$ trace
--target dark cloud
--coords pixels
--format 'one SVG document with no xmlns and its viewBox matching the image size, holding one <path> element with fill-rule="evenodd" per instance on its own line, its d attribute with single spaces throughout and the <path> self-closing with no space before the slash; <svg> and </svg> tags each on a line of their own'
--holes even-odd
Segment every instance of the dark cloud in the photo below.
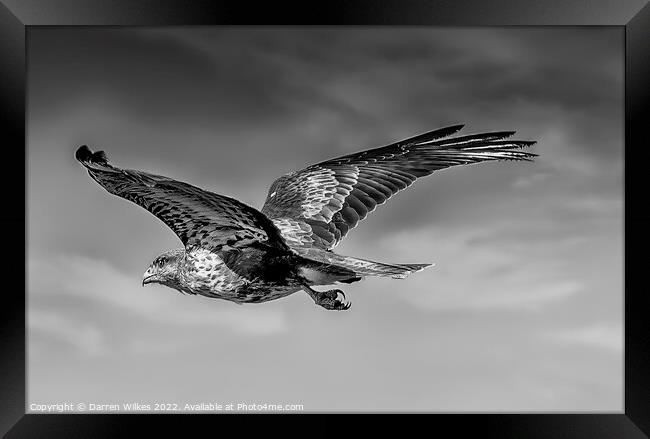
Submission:
<svg viewBox="0 0 650 439">
<path fill-rule="evenodd" d="M 152 36 L 145 31 L 126 29 L 120 32 L 104 29 L 61 30 L 45 37 L 39 36 L 48 30 L 36 29 L 30 32 L 30 81 L 37 88 L 33 94 L 34 116 L 38 117 L 73 100 L 99 96 L 105 100 L 119 102 L 127 111 L 144 120 L 182 120 L 203 123 L 211 119 L 223 123 L 241 123 L 275 119 L 283 108 L 275 96 L 276 91 L 271 85 L 279 81 L 275 70 L 259 62 L 251 62 L 250 53 L 230 49 L 230 53 L 212 58 L 203 51 L 178 39 L 154 32 Z"/>
<path fill-rule="evenodd" d="M 290 134 L 296 125 L 336 120 L 337 130 L 306 139 L 315 150 L 344 152 L 396 140 L 410 130 L 425 131 L 440 125 L 485 119 L 485 113 L 498 114 L 507 126 L 497 126 L 493 129 L 516 129 L 517 117 L 504 118 L 510 110 L 534 105 L 556 113 L 580 112 L 611 119 L 621 107 L 622 63 L 619 32 L 613 29 L 597 32 L 556 29 L 552 32 L 518 29 L 508 31 L 468 28 L 461 39 L 453 29 L 299 29 L 153 29 L 110 30 L 64 29 L 54 33 L 44 29 L 31 30 L 30 59 L 33 117 L 46 117 L 53 111 L 65 110 L 65 104 L 87 98 L 101 106 L 102 101 L 118 102 L 125 112 L 142 121 L 211 127 L 232 143 L 229 133 L 236 130 L 244 149 L 248 132 L 265 129 L 280 141 L 268 145 L 278 154 L 286 154 L 305 141 Z M 600 147 L 593 139 L 605 135 L 603 125 L 589 120 L 573 120 L 574 146 Z M 348 139 L 358 138 L 361 132 L 367 141 L 357 144 Z M 404 134 L 394 134 L 397 129 L 406 124 Z"/>
</svg>

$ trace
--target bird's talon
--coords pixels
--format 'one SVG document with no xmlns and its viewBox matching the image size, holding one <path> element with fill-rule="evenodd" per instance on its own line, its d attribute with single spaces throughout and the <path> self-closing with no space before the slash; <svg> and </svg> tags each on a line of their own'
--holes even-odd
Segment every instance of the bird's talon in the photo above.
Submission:
<svg viewBox="0 0 650 439">
<path fill-rule="evenodd" d="M 347 301 L 345 294 L 340 290 L 329 290 L 320 293 L 320 296 L 316 303 L 326 309 L 331 310 L 346 310 L 350 308 L 351 303 Z"/>
</svg>

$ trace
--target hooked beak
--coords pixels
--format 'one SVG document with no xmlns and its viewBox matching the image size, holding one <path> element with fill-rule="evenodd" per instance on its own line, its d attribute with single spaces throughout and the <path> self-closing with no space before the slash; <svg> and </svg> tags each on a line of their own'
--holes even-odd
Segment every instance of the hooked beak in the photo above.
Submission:
<svg viewBox="0 0 650 439">
<path fill-rule="evenodd" d="M 147 284 L 154 282 L 155 278 L 155 274 L 151 268 L 150 266 L 146 271 L 143 276 L 142 285 L 143 287 Z"/>
<path fill-rule="evenodd" d="M 153 282 L 152 278 L 154 277 L 152 276 L 148 276 L 150 277 L 143 278 L 142 284 L 143 288 L 145 285 Z"/>
</svg>

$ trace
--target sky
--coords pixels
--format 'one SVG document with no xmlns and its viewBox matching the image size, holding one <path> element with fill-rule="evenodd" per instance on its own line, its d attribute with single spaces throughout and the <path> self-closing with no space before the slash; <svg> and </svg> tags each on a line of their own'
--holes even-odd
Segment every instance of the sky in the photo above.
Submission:
<svg viewBox="0 0 650 439">
<path fill-rule="evenodd" d="M 56 28 L 28 29 L 27 201 L 28 205 L 28 405 L 65 402 L 107 404 L 139 403 L 302 404 L 305 411 L 534 412 L 623 412 L 623 34 L 620 28 L 595 27 L 479 28 L 447 27 L 285 28 L 184 27 L 154 28 Z M 419 181 L 368 216 L 336 249 L 338 253 L 387 262 L 437 264 L 404 280 L 373 278 L 343 287 L 353 306 L 346 312 L 324 311 L 302 292 L 269 303 L 244 305 L 184 294 L 158 285 L 141 286 L 142 274 L 153 259 L 164 250 L 182 246 L 167 226 L 138 206 L 106 193 L 72 157 L 79 144 L 105 150 L 114 165 L 164 175 L 261 207 L 274 178 L 325 159 L 383 145 L 444 126 L 465 123 L 462 134 L 516 129 L 518 140 L 537 140 L 535 163 L 499 162 L 449 168 Z"/>
</svg>

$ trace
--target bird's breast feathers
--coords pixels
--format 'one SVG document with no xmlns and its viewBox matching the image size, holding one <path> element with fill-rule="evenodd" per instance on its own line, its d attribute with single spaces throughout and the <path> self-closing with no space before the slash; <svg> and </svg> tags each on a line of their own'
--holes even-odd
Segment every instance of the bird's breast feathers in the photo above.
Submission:
<svg viewBox="0 0 650 439">
<path fill-rule="evenodd" d="M 237 273 L 229 267 L 220 256 L 201 247 L 187 250 L 184 262 L 179 272 L 179 277 L 184 291 L 213 298 L 219 298 L 237 303 L 263 302 L 280 298 L 295 292 L 300 287 L 295 285 L 273 284 L 267 282 L 263 279 L 255 278 L 250 279 Z"/>
<path fill-rule="evenodd" d="M 250 281 L 232 271 L 217 254 L 205 249 L 197 248 L 187 251 L 184 263 L 180 274 L 181 280 L 187 288 L 198 294 L 213 297 L 217 296 L 227 299 L 232 295 L 234 298 L 238 289 L 250 282 Z"/>
</svg>

